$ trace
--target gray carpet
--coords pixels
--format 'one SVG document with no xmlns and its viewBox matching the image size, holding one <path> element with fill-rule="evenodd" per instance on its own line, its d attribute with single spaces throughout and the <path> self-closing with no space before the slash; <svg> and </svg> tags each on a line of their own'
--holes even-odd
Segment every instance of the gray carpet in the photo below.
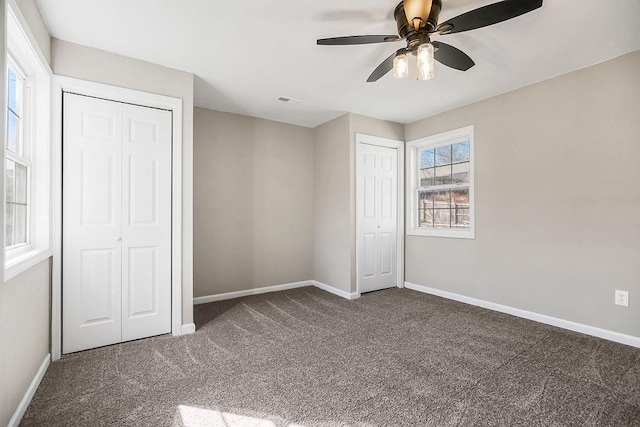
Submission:
<svg viewBox="0 0 640 427">
<path fill-rule="evenodd" d="M 393 289 L 366 295 L 356 301 L 347 301 L 315 288 L 299 289 L 198 306 L 194 312 L 198 331 L 193 335 L 176 338 L 164 336 L 73 354 L 51 365 L 22 421 L 23 425 L 69 426 L 307 426 L 531 426 L 617 426 L 640 425 L 640 350 L 408 290 Z"/>
</svg>

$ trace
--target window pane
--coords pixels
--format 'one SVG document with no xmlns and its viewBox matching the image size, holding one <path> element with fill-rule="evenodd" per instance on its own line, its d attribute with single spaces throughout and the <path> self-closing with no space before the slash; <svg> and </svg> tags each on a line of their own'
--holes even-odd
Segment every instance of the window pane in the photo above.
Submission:
<svg viewBox="0 0 640 427">
<path fill-rule="evenodd" d="M 469 188 L 465 189 L 453 190 L 451 193 L 451 203 L 452 207 L 456 206 L 456 205 L 461 207 L 468 208 L 469 206 Z"/>
<path fill-rule="evenodd" d="M 451 192 L 448 190 L 443 190 L 439 191 L 418 191 L 418 227 L 432 227 L 443 228 L 446 224 L 446 228 L 450 228 L 450 214 Z"/>
<path fill-rule="evenodd" d="M 452 208 L 452 228 L 459 229 L 470 229 L 470 209 L 462 209 L 460 208 L 456 209 Z"/>
<path fill-rule="evenodd" d="M 6 201 L 24 204 L 27 204 L 27 168 L 24 166 L 7 159 L 6 162 L 5 177 Z"/>
<path fill-rule="evenodd" d="M 453 173 L 451 179 L 452 183 L 468 183 L 469 179 L 470 163 L 466 162 L 464 163 L 458 163 L 452 165 L 452 171 Z"/>
<path fill-rule="evenodd" d="M 430 168 L 426 169 L 422 169 L 420 172 L 420 186 L 425 187 L 434 185 L 434 183 L 433 179 L 435 175 L 435 168 Z"/>
<path fill-rule="evenodd" d="M 15 193 L 15 170 L 16 166 L 15 162 L 10 160 L 6 160 L 5 178 L 5 182 L 6 202 L 16 202 Z"/>
<path fill-rule="evenodd" d="M 433 223 L 433 212 L 434 196 L 434 192 L 418 192 L 418 227 L 431 227 Z"/>
<path fill-rule="evenodd" d="M 469 189 L 462 189 L 453 191 L 452 190 L 451 219 L 452 228 L 463 229 L 470 229 L 470 208 Z"/>
<path fill-rule="evenodd" d="M 6 211 L 5 230 L 6 234 L 6 238 L 5 242 L 6 246 L 12 246 L 21 243 L 25 243 L 27 239 L 27 167 L 7 159 L 5 171 Z"/>
<path fill-rule="evenodd" d="M 8 90 L 7 94 L 8 98 L 8 107 L 14 111 L 14 112 L 18 112 L 18 99 L 19 79 L 10 67 L 8 70 Z"/>
<path fill-rule="evenodd" d="M 448 209 L 450 206 L 450 191 L 448 190 L 445 190 L 441 191 L 437 191 L 433 193 L 434 202 L 434 206 L 436 209 L 440 209 L 444 208 Z"/>
<path fill-rule="evenodd" d="M 15 226 L 14 237 L 15 239 L 14 244 L 26 243 L 27 227 L 27 206 L 18 204 L 19 205 L 15 205 Z"/>
<path fill-rule="evenodd" d="M 424 209 L 426 210 L 419 211 L 419 216 L 418 227 L 427 227 L 432 228 L 433 226 L 433 209 Z"/>
<path fill-rule="evenodd" d="M 451 184 L 451 164 L 446 166 L 442 166 L 435 168 L 435 174 L 434 185 L 442 185 Z"/>
<path fill-rule="evenodd" d="M 433 150 L 424 150 L 420 151 L 420 168 L 423 169 L 433 167 L 435 166 L 435 151 Z"/>
<path fill-rule="evenodd" d="M 433 208 L 434 204 L 434 198 L 435 192 L 431 191 L 421 191 L 418 195 L 418 199 L 420 204 L 426 208 L 431 209 Z"/>
<path fill-rule="evenodd" d="M 465 143 L 460 143 L 452 145 L 453 161 L 454 163 L 461 162 L 466 162 L 470 161 L 470 142 L 463 142 Z"/>
<path fill-rule="evenodd" d="M 450 228 L 451 226 L 450 222 L 451 216 L 451 210 L 448 208 L 444 209 L 434 209 L 434 228 Z"/>
<path fill-rule="evenodd" d="M 452 163 L 451 162 L 451 145 L 447 145 L 442 147 L 436 148 L 436 157 L 435 155 L 436 162 L 436 166 L 444 165 Z"/>
<path fill-rule="evenodd" d="M 20 119 L 11 111 L 7 111 L 7 148 L 11 151 L 17 154 L 21 154 L 20 151 Z"/>
<path fill-rule="evenodd" d="M 16 202 L 26 204 L 27 202 L 27 167 L 20 164 L 15 164 L 15 194 Z"/>
<path fill-rule="evenodd" d="M 6 246 L 9 246 L 13 245 L 14 235 L 14 203 L 6 203 L 5 231 Z"/>
</svg>

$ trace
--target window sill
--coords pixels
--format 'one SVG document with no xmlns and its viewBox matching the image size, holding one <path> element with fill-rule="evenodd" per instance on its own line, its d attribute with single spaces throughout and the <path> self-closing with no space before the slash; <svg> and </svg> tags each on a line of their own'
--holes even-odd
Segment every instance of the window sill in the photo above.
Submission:
<svg viewBox="0 0 640 427">
<path fill-rule="evenodd" d="M 475 239 L 475 232 L 468 230 L 443 230 L 425 229 L 415 228 L 407 230 L 407 236 L 435 237 L 442 238 L 468 239 L 473 240 Z"/>
<path fill-rule="evenodd" d="M 51 251 L 48 249 L 35 249 L 31 248 L 31 250 L 25 251 L 20 250 L 19 252 L 12 254 L 10 250 L 6 255 L 4 275 L 4 282 L 9 280 L 38 264 L 51 256 Z"/>
</svg>

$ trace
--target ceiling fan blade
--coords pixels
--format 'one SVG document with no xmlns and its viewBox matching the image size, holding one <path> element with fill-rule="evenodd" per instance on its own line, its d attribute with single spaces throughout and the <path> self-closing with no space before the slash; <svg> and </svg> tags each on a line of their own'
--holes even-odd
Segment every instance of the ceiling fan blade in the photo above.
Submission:
<svg viewBox="0 0 640 427">
<path fill-rule="evenodd" d="M 403 48 L 398 50 L 382 62 L 373 72 L 367 80 L 367 82 L 375 82 L 377 81 L 393 69 L 395 56 L 401 53 L 406 53 L 406 49 Z"/>
<path fill-rule="evenodd" d="M 330 38 L 321 39 L 317 40 L 317 44 L 329 46 L 338 45 L 355 45 L 379 43 L 394 42 L 402 40 L 402 38 L 396 35 L 363 35 L 359 36 L 350 36 Z"/>
<path fill-rule="evenodd" d="M 439 25 L 436 31 L 445 34 L 457 33 L 476 29 L 488 26 L 514 18 L 532 11 L 541 7 L 544 0 L 505 0 L 500 2 L 485 6 L 471 11 L 453 18 Z"/>
<path fill-rule="evenodd" d="M 455 47 L 438 41 L 431 42 L 436 49 L 434 56 L 437 61 L 449 67 L 462 71 L 466 71 L 473 67 L 475 63 L 468 55 Z"/>
</svg>

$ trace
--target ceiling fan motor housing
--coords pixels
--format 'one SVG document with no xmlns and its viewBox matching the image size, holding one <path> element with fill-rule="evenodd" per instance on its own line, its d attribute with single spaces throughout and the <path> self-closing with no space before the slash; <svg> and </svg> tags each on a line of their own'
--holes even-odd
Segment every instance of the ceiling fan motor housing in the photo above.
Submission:
<svg viewBox="0 0 640 427">
<path fill-rule="evenodd" d="M 432 4 L 430 14 L 424 26 L 420 28 L 420 30 L 416 31 L 412 23 L 409 23 L 407 19 L 404 7 L 404 2 L 400 2 L 396 8 L 394 14 L 394 18 L 397 24 L 398 34 L 402 37 L 407 39 L 411 45 L 411 40 L 417 40 L 419 43 L 420 34 L 428 35 L 428 33 L 434 32 L 438 24 L 439 15 L 442 7 L 442 0 L 432 0 Z"/>
</svg>

